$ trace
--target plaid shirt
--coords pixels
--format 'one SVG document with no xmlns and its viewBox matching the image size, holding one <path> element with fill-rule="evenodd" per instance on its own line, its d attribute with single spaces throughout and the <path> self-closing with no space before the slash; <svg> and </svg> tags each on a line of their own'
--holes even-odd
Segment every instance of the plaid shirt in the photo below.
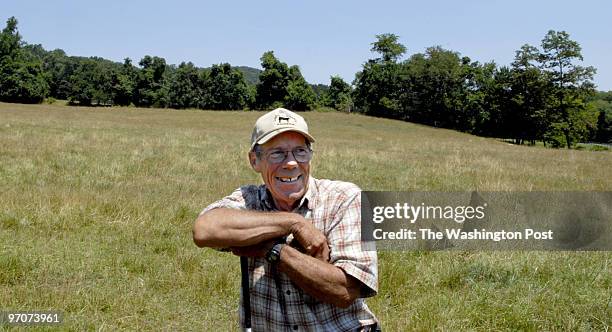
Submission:
<svg viewBox="0 0 612 332">
<path fill-rule="evenodd" d="M 362 298 L 376 295 L 378 289 L 377 272 L 377 257 L 374 244 L 361 242 L 361 200 L 360 189 L 352 183 L 311 178 L 307 192 L 294 212 L 300 214 L 313 223 L 327 238 L 330 250 L 330 263 L 362 282 L 361 296 L 348 308 L 342 308 L 318 301 L 298 288 L 284 273 L 278 271 L 263 258 L 249 258 L 250 293 L 252 325 L 253 331 L 354 331 L 363 326 L 375 323 L 376 319 Z M 265 185 L 247 185 L 238 189 L 228 196 L 206 207 L 202 213 L 217 208 L 248 209 L 262 211 L 275 211 L 274 203 Z M 281 309 L 278 293 L 284 296 L 285 311 Z M 243 327 L 243 310 L 240 309 L 240 322 Z M 280 284 L 280 293 L 276 285 L 277 279 Z M 290 234 L 287 243 L 292 239 Z M 242 293 L 240 303 L 242 309 Z"/>
</svg>

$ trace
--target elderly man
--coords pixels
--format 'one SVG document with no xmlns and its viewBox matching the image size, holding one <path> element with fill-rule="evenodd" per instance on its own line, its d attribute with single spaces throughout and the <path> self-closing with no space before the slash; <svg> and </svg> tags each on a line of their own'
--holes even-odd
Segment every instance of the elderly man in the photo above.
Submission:
<svg viewBox="0 0 612 332">
<path fill-rule="evenodd" d="M 241 187 L 228 196 L 206 207 L 198 217 L 193 228 L 194 241 L 199 247 L 228 248 L 236 255 L 249 257 L 249 294 L 241 294 L 242 298 L 250 296 L 251 308 L 250 313 L 254 331 L 376 331 L 377 321 L 363 299 L 377 294 L 377 255 L 372 243 L 361 242 L 360 189 L 352 183 L 316 179 L 310 176 L 311 144 L 315 141 L 302 117 L 281 107 L 264 115 L 256 121 L 251 140 L 251 149 L 248 156 L 252 168 L 262 176 L 264 184 L 259 186 L 249 185 Z M 245 320 L 241 309 L 241 321 Z"/>
</svg>

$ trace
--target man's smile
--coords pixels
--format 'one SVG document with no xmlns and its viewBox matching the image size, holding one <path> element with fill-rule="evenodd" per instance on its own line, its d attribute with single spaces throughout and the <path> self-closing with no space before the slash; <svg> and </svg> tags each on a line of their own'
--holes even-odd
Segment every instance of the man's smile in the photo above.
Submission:
<svg viewBox="0 0 612 332">
<path fill-rule="evenodd" d="M 286 183 L 291 183 L 295 182 L 301 178 L 302 176 L 303 175 L 299 175 L 295 177 L 274 177 L 281 182 Z"/>
</svg>

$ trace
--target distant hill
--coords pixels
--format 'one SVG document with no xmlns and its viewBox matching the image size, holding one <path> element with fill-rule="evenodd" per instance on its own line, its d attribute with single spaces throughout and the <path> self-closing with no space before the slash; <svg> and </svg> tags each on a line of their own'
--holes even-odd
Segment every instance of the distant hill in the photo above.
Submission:
<svg viewBox="0 0 612 332">
<path fill-rule="evenodd" d="M 324 94 L 329 90 L 329 86 L 324 84 L 310 84 L 314 91 L 317 96 L 318 97 L 320 97 Z"/>
<path fill-rule="evenodd" d="M 259 76 L 262 71 L 263 70 L 247 66 L 236 66 L 233 68 L 236 68 L 242 72 L 244 76 L 246 82 L 251 85 L 255 85 L 259 83 Z M 319 97 L 329 89 L 329 86 L 324 84 L 310 84 L 314 91 L 317 96 Z"/>
<path fill-rule="evenodd" d="M 262 71 L 262 70 L 259 69 L 246 66 L 238 66 L 234 68 L 236 68 L 242 72 L 244 76 L 246 82 L 251 85 L 255 85 L 260 82 L 258 77 Z"/>
</svg>

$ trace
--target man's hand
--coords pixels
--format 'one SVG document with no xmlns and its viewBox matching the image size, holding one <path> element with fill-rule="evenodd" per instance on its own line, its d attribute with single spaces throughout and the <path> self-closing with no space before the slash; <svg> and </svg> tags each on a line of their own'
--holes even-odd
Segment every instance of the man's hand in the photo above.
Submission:
<svg viewBox="0 0 612 332">
<path fill-rule="evenodd" d="M 265 257 L 268 251 L 273 247 L 277 240 L 269 240 L 258 244 L 249 246 L 241 247 L 231 247 L 230 249 L 234 255 L 240 256 L 251 257 Z"/>
<path fill-rule="evenodd" d="M 279 262 L 279 270 L 287 274 L 290 279 L 294 283 L 305 292 L 319 300 L 343 308 L 349 307 L 360 296 L 361 292 L 362 283 L 358 280 L 344 272 L 341 268 L 335 266 L 328 262 L 325 262 L 300 252 L 293 247 L 287 246 L 281 251 L 281 258 Z"/>
<path fill-rule="evenodd" d="M 330 252 L 326 237 L 321 231 L 314 227 L 312 223 L 304 219 L 304 221 L 294 224 L 291 230 L 294 237 L 304 250 L 306 254 L 316 258 L 325 262 L 328 262 L 330 257 Z"/>
</svg>

